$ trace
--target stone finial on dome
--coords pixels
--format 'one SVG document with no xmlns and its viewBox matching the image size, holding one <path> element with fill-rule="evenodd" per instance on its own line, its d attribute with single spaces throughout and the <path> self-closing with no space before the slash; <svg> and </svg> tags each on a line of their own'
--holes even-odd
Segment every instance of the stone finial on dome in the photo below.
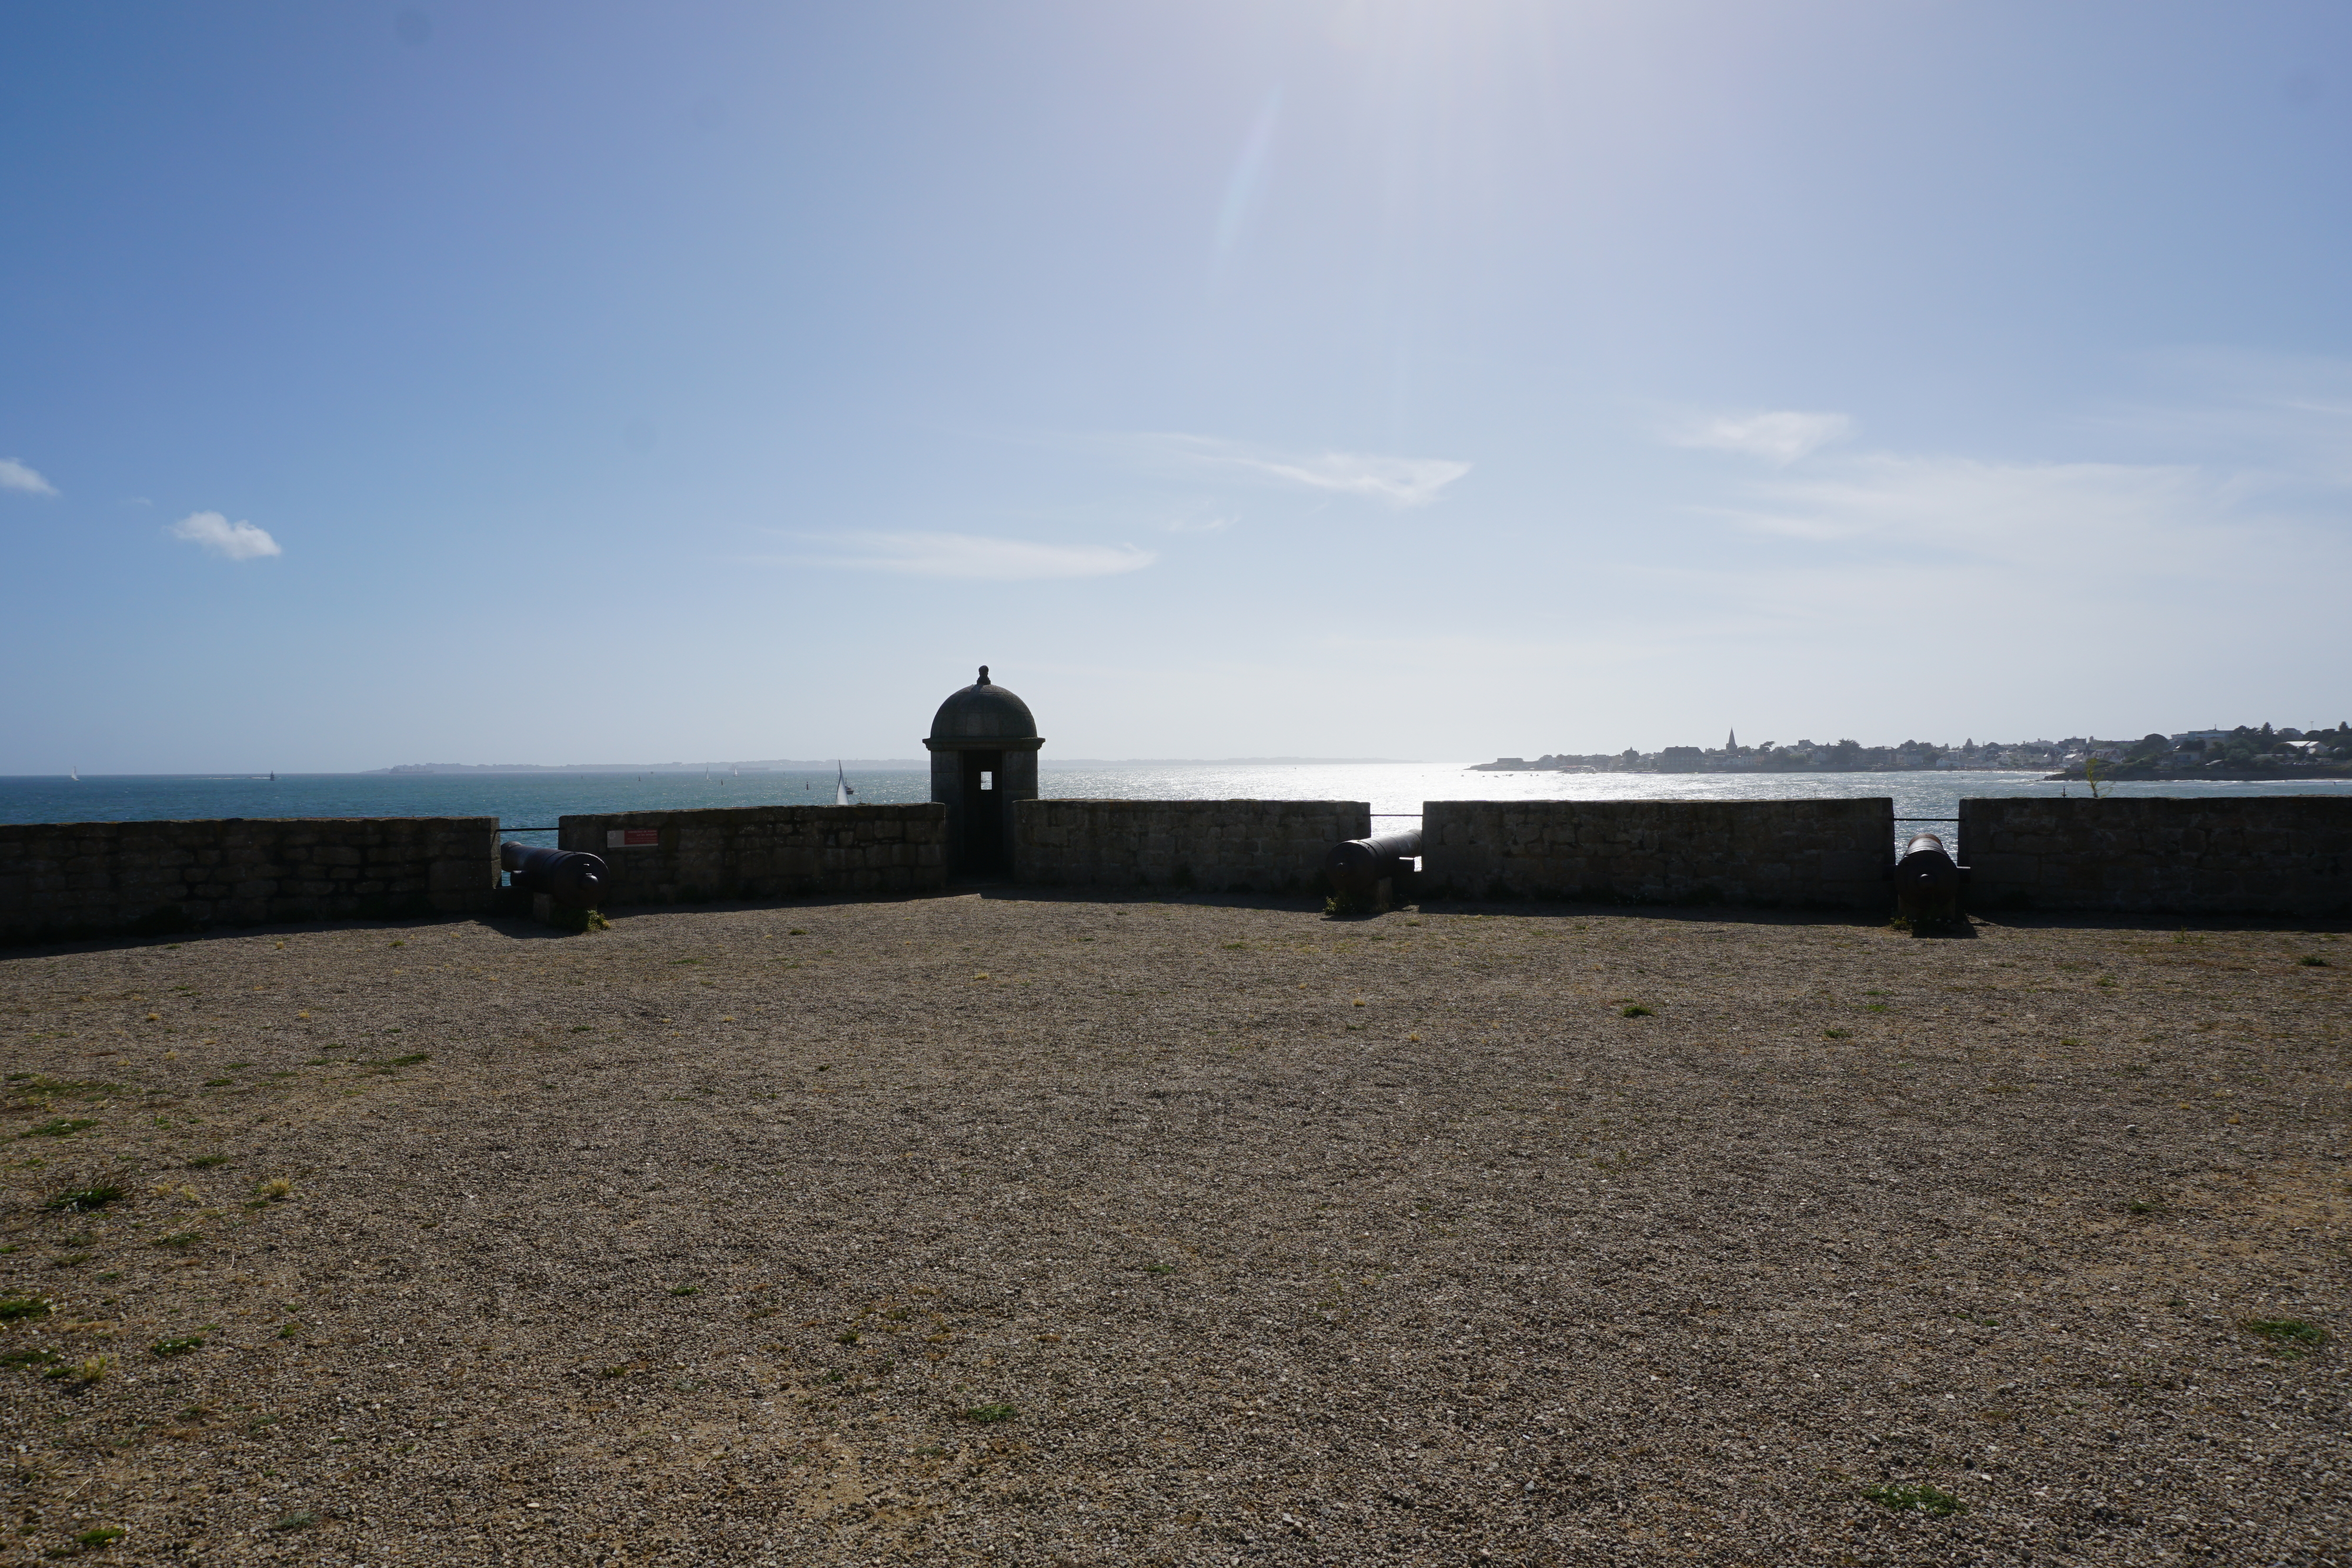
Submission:
<svg viewBox="0 0 2352 1568">
<path fill-rule="evenodd" d="M 983 686 L 991 684 L 988 665 L 982 664 L 978 667 L 978 676 L 977 685 Z"/>
</svg>

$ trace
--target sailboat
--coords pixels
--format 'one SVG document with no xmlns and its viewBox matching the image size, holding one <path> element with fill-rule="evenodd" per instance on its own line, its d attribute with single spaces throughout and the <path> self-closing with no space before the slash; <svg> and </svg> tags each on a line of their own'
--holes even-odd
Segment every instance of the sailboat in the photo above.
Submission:
<svg viewBox="0 0 2352 1568">
<path fill-rule="evenodd" d="M 854 804 L 855 790 L 846 784 L 841 763 L 837 758 L 837 779 L 835 806 L 845 806 Z"/>
<path fill-rule="evenodd" d="M 79 782 L 78 765 L 73 765 L 69 769 L 69 781 Z"/>
</svg>

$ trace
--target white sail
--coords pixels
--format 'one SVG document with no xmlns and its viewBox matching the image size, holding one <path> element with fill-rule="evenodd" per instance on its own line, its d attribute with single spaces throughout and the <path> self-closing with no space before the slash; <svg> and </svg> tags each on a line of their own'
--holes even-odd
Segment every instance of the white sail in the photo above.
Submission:
<svg viewBox="0 0 2352 1568">
<path fill-rule="evenodd" d="M 838 807 L 854 804 L 855 790 L 846 784 L 841 763 L 837 758 L 837 779 L 835 803 Z"/>
</svg>

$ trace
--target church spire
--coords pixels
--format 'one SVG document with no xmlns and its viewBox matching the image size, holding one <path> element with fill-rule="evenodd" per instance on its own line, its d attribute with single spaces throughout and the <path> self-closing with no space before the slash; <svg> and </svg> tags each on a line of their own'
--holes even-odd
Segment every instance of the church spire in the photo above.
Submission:
<svg viewBox="0 0 2352 1568">
<path fill-rule="evenodd" d="M 1736 754 L 1738 748 L 1735 727 L 1728 732 L 1726 749 L 1727 753 Z"/>
</svg>

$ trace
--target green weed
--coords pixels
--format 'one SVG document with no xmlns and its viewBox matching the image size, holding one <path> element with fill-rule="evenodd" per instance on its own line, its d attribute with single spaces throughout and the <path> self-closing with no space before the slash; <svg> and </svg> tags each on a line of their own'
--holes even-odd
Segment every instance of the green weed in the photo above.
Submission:
<svg viewBox="0 0 2352 1568">
<path fill-rule="evenodd" d="M 2283 1352 L 2293 1354 L 2305 1354 L 2325 1345 L 2328 1337 L 2325 1330 L 2305 1320 L 2287 1318 L 2284 1319 L 2252 1319 L 2244 1321 L 2241 1327 L 2272 1342 Z"/>
<path fill-rule="evenodd" d="M 227 1163 L 232 1156 L 224 1154 L 211 1154 L 193 1158 L 187 1162 L 188 1168 L 200 1169 L 213 1168 Z"/>
<path fill-rule="evenodd" d="M 1851 1031 L 1843 1029 L 1832 1028 L 1824 1028 L 1822 1031 L 1822 1037 L 1826 1039 L 1837 1040 L 1851 1038 Z"/>
<path fill-rule="evenodd" d="M 1655 1016 L 1654 1009 L 1640 1004 L 1629 1004 L 1621 1009 L 1621 1017 L 1631 1018 Z"/>
<path fill-rule="evenodd" d="M 35 1126 L 19 1135 L 24 1138 L 39 1136 L 57 1137 L 69 1136 L 79 1132 L 98 1124 L 95 1120 L 87 1118 L 58 1118 Z"/>
<path fill-rule="evenodd" d="M 123 1526 L 105 1525 L 91 1528 L 78 1534 L 72 1539 L 84 1549 L 94 1549 L 110 1544 L 123 1538 L 129 1532 Z"/>
<path fill-rule="evenodd" d="M 682 1284 L 669 1287 L 668 1294 L 680 1297 L 700 1294 L 700 1286 L 689 1284 Z"/>
<path fill-rule="evenodd" d="M 47 1299 L 37 1297 L 16 1297 L 13 1298 L 0 1298 L 0 1322 L 43 1318 L 50 1314 L 51 1305 Z"/>
<path fill-rule="evenodd" d="M 1966 1511 L 1966 1505 L 1956 1497 L 1927 1482 L 1865 1487 L 1863 1495 L 1868 1500 L 1893 1510 L 1918 1510 L 1937 1517 Z"/>
<path fill-rule="evenodd" d="M 273 1531 L 292 1532 L 310 1529 L 319 1522 L 316 1514 L 306 1510 L 290 1513 L 275 1521 L 270 1527 Z"/>
<path fill-rule="evenodd" d="M 54 1196 L 47 1201 L 44 1207 L 52 1211 L 79 1212 L 103 1207 L 121 1199 L 125 1196 L 122 1187 L 113 1185 L 100 1185 L 79 1189 L 72 1189 Z"/>
<path fill-rule="evenodd" d="M 152 1354 L 159 1357 L 169 1357 L 185 1354 L 200 1348 L 206 1343 L 202 1336 L 188 1336 L 163 1339 L 153 1343 L 149 1348 Z"/>
<path fill-rule="evenodd" d="M 965 1408 L 960 1414 L 963 1419 L 982 1424 L 1000 1423 L 1013 1419 L 1017 1414 L 1015 1407 L 1009 1404 L 997 1403 L 980 1405 Z"/>
<path fill-rule="evenodd" d="M 2298 966 L 2318 967 L 2330 967 L 2329 960 L 2315 954 L 2303 956 L 2297 959 Z"/>
<path fill-rule="evenodd" d="M 157 1239 L 151 1244 L 158 1248 L 184 1249 L 202 1239 L 201 1234 L 194 1232 L 180 1232 Z"/>
</svg>

